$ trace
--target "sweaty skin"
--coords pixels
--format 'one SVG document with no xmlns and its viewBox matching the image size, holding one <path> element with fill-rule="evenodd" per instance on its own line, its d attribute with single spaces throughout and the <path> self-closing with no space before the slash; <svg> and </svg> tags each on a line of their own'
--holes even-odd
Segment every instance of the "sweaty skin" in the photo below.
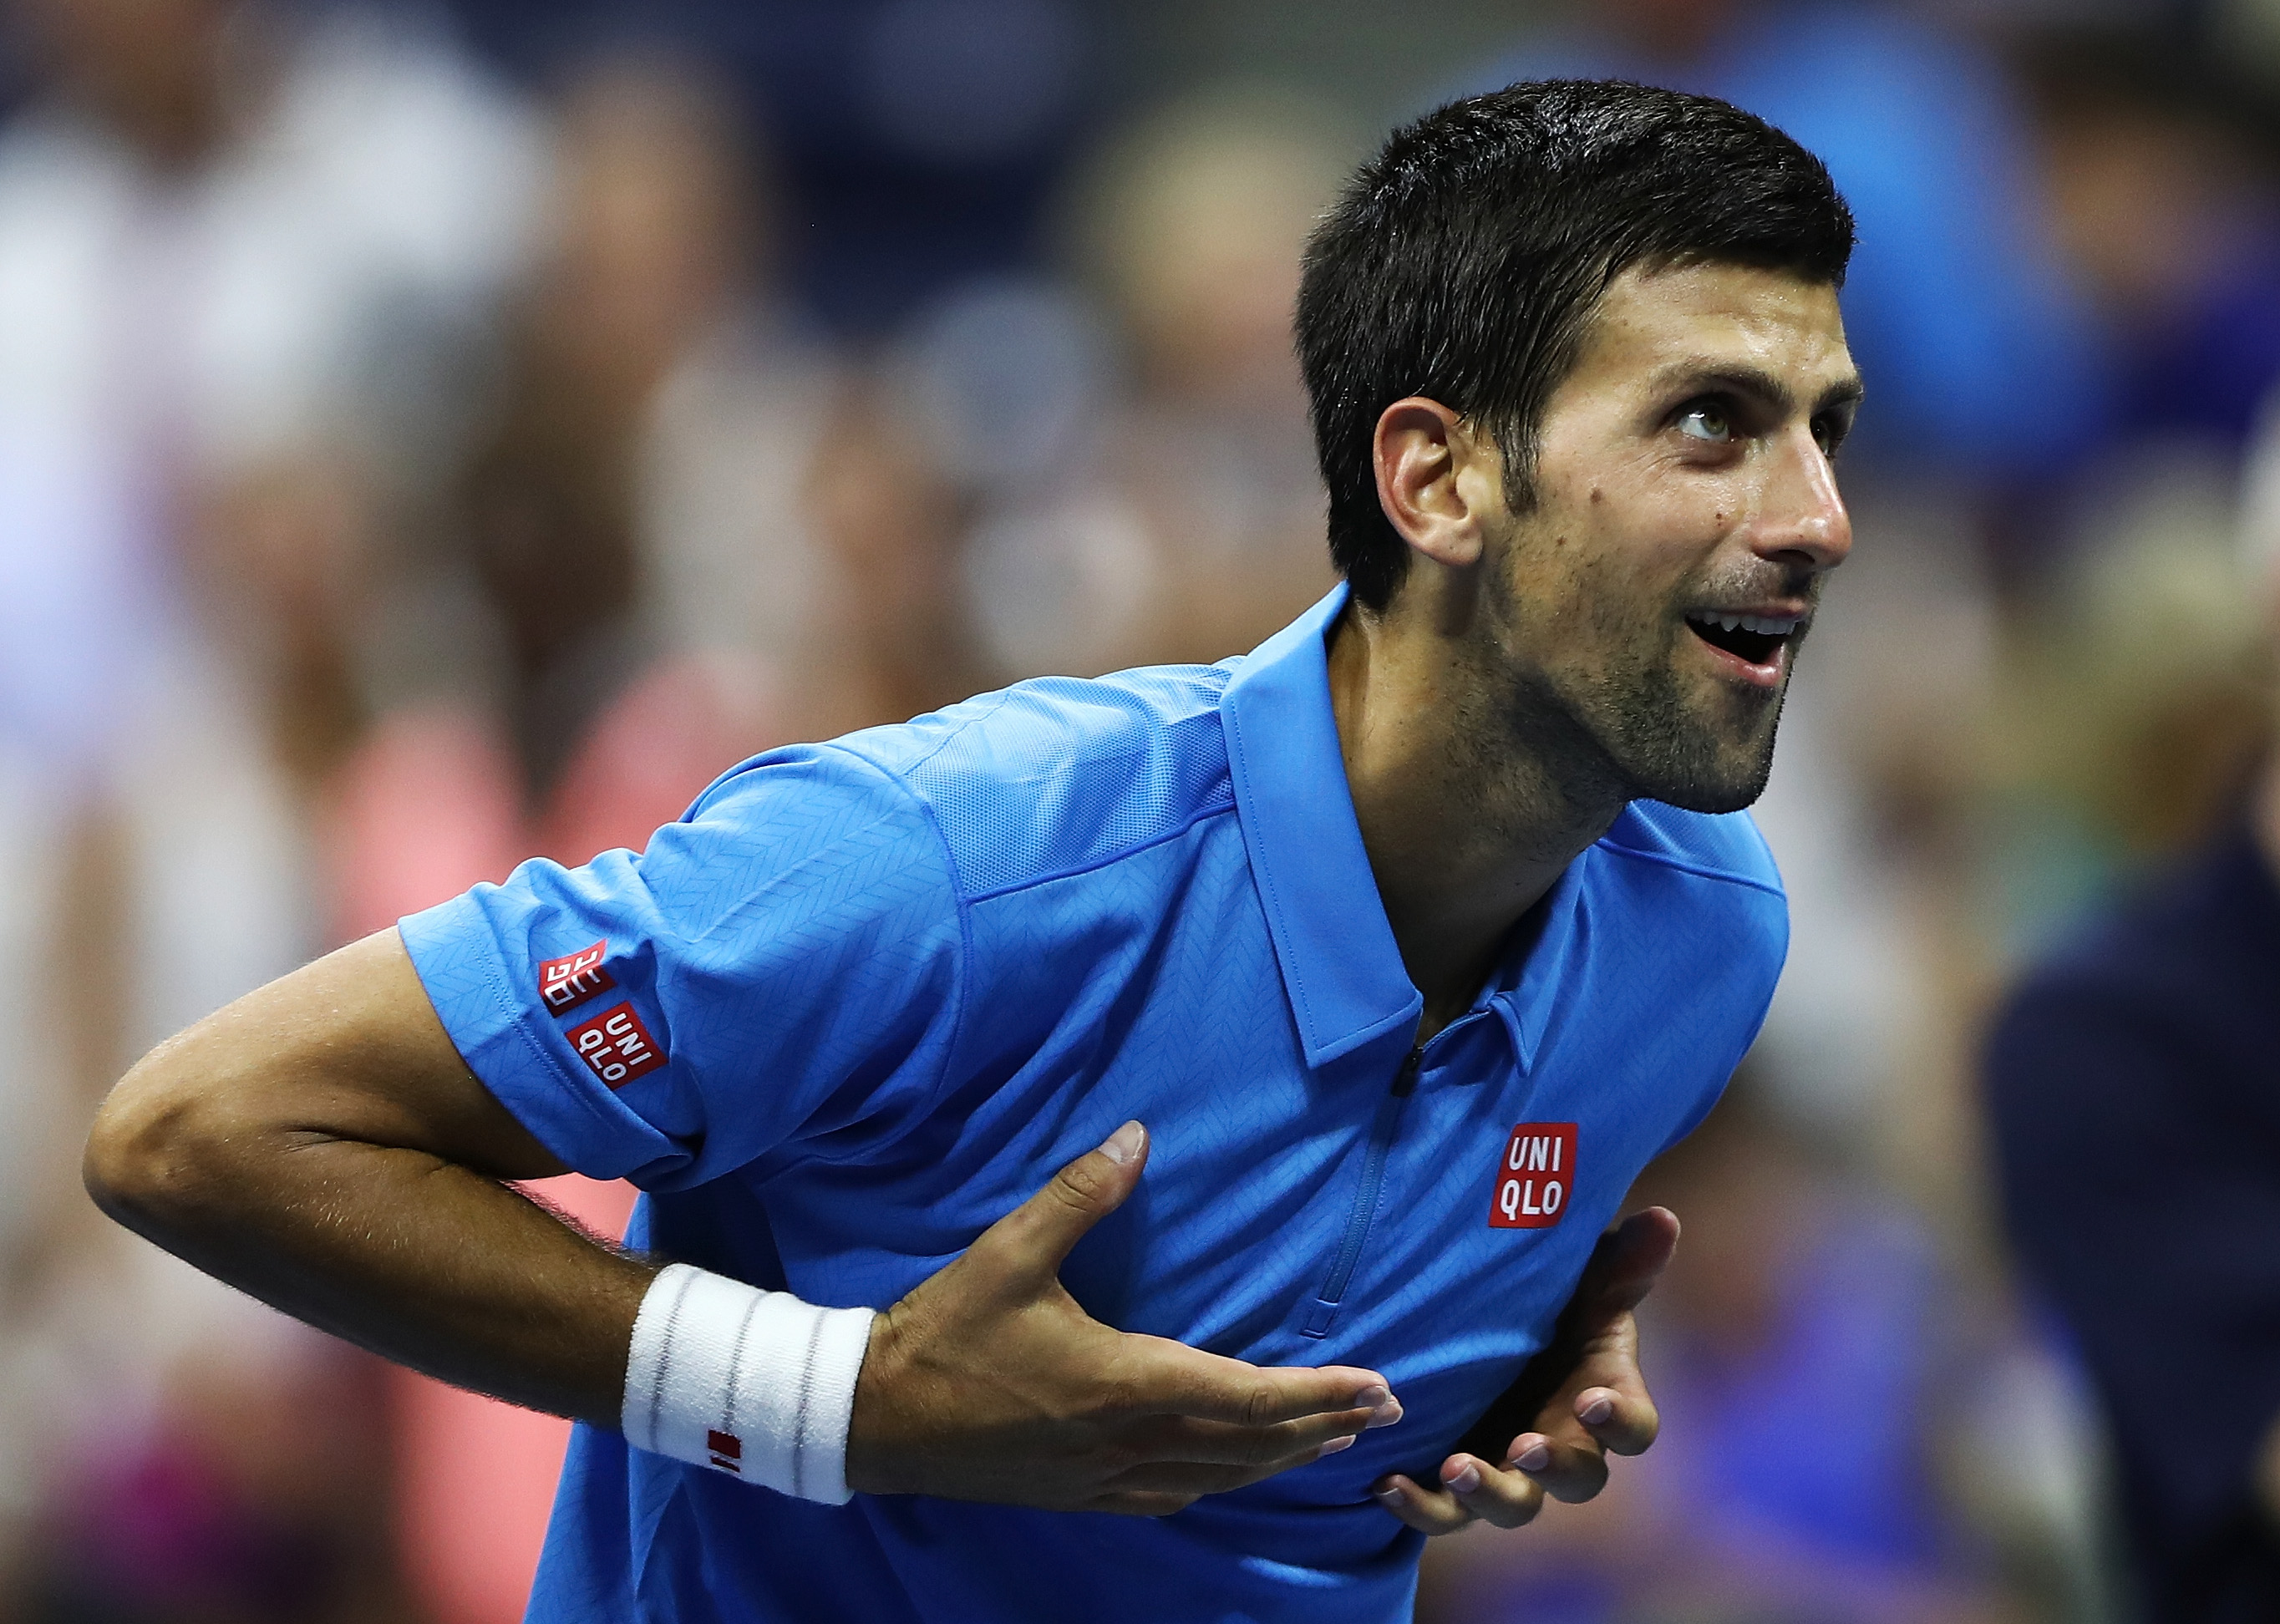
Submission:
<svg viewBox="0 0 2280 1624">
<path fill-rule="evenodd" d="M 1383 613 L 1350 609 L 1329 649 L 1332 700 L 1360 827 L 1398 946 L 1425 1004 L 1421 1043 L 1462 1013 L 1534 904 L 1634 797 L 1715 812 L 1747 805 L 1765 786 L 1782 700 L 1823 577 L 1849 554 L 1852 534 L 1831 463 L 1861 394 L 1831 287 L 1773 271 L 1723 264 L 1624 272 L 1595 306 L 1575 368 L 1548 401 L 1532 466 L 1514 481 L 1489 430 L 1422 396 L 1393 403 L 1379 418 L 1374 452 L 1382 506 L 1411 550 L 1408 576 Z M 1460 1453 L 1444 1463 L 1438 1492 L 1397 1475 L 1380 1485 L 1382 1502 L 1413 1526 L 1440 1533 L 1480 1515 L 1509 1527 L 1533 1515 L 1547 1486 L 1562 1497 L 1604 1479 L 1600 1445 L 1633 1453 L 1654 1435 L 1652 1406 L 1596 1387 L 1576 1395 L 1576 1421 L 1515 1438 L 1506 1459 L 1544 1463 L 1529 1474 Z M 1688 616 L 1720 611 L 1797 623 L 1766 660 L 1744 659 L 1698 635 Z M 1676 1239 L 1667 1213 L 1626 1243 L 1643 1295 Z M 1578 1431 L 1582 1410 L 1611 1405 L 1610 1422 Z M 1515 483 L 1534 498 L 1515 510 Z"/>
</svg>

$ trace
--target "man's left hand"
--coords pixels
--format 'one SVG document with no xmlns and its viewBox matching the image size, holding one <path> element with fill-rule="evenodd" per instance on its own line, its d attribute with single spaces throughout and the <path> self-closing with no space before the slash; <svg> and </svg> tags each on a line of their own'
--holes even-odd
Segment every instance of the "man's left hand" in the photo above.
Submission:
<svg viewBox="0 0 2280 1624">
<path fill-rule="evenodd" d="M 1478 1520 L 1517 1528 L 1535 1518 L 1547 1495 L 1568 1504 L 1591 1499 L 1607 1481 L 1606 1454 L 1637 1455 L 1654 1442 L 1660 1420 L 1638 1367 L 1636 1311 L 1673 1255 L 1680 1229 L 1675 1215 L 1658 1206 L 1635 1213 L 1601 1236 L 1550 1346 L 1537 1360 L 1551 1359 L 1555 1389 L 1497 1461 L 1462 1450 L 1443 1461 L 1434 1488 L 1397 1473 L 1372 1486 L 1379 1503 L 1403 1522 L 1429 1535 L 1448 1534 Z M 1540 1366 L 1533 1364 L 1520 1383 L 1524 1388 Z"/>
</svg>

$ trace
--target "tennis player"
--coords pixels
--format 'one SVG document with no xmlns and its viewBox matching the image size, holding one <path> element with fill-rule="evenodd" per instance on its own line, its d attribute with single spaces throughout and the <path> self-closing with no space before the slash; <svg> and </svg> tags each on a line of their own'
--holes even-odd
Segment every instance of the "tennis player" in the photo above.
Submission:
<svg viewBox="0 0 2280 1624">
<path fill-rule="evenodd" d="M 1745 808 L 1764 785 L 1783 694 L 1822 579 L 1851 546 L 1830 463 L 1860 396 L 1837 305 L 1852 225 L 1822 164 L 1760 120 L 1716 101 L 1621 83 L 1554 82 L 1452 104 L 1394 135 L 1309 244 L 1296 323 L 1344 586 L 1246 658 L 1013 687 L 901 725 L 771 753 L 728 772 L 647 847 L 569 869 L 538 861 L 257 991 L 153 1052 L 113 1092 L 89 1143 L 88 1182 L 109 1212 L 196 1264 L 312 1322 L 446 1380 L 579 1419 L 529 1614 L 535 1620 L 1393 1620 L 1408 1617 L 1423 1535 L 1585 1495 L 1655 1430 L 1628 1312 L 1669 1252 L 1675 1222 L 1653 1212 L 1601 1239 L 1638 1169 L 1701 1120 L 1760 1023 L 1786 944 L 1783 893 Z M 578 1232 L 507 1183 L 572 1169 L 647 1192 L 622 1250 Z"/>
</svg>

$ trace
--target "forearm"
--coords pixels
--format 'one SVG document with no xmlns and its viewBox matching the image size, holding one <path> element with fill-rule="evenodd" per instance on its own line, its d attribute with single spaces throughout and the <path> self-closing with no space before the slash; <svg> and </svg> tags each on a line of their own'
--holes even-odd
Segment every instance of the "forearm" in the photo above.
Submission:
<svg viewBox="0 0 2280 1624">
<path fill-rule="evenodd" d="M 219 1012 L 144 1058 L 112 1093 L 90 1135 L 83 1170 L 89 1192 L 110 1215 L 196 1266 L 290 1313 L 412 1367 L 525 1405 L 616 1426 L 632 1327 L 652 1268 L 581 1232 L 505 1181 L 563 1171 L 466 1072 L 443 1035 L 390 932 L 325 958 Z"/>
<path fill-rule="evenodd" d="M 616 1427 L 631 1329 L 653 1269 L 587 1236 L 511 1186 L 424 1152 L 304 1135 L 250 1137 L 173 1158 L 157 1176 L 89 1177 L 91 1192 L 111 1215 L 189 1263 L 287 1312 L 427 1374 L 525 1406 Z"/>
<path fill-rule="evenodd" d="M 1128 1122 L 889 1311 L 824 1307 L 693 1268 L 659 1273 L 575 1229 L 505 1182 L 564 1172 L 563 1165 L 468 1067 L 443 1028 L 403 944 L 390 930 L 350 945 L 239 1001 L 144 1058 L 112 1094 L 88 1142 L 86 1181 L 105 1211 L 196 1266 L 302 1319 L 450 1382 L 626 1430 L 635 1447 L 813 1500 L 843 1501 L 851 1435 L 863 1489 L 1159 1514 L 1321 1457 L 1400 1415 L 1382 1376 L 1360 1369 L 1273 1370 L 1111 1329 L 1086 1317 L 1055 1277 L 1071 1245 L 1128 1195 L 1145 1159 L 1145 1131 Z"/>
</svg>

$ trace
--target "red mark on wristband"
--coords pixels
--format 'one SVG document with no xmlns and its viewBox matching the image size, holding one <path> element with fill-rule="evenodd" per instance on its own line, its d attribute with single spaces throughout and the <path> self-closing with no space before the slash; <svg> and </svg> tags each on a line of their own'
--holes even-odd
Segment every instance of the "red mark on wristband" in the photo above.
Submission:
<svg viewBox="0 0 2280 1624">
<path fill-rule="evenodd" d="M 568 1030 L 566 1035 L 579 1055 L 599 1081 L 613 1089 L 665 1064 L 665 1056 L 632 1006 L 623 1003 Z"/>
<path fill-rule="evenodd" d="M 555 1014 L 564 1013 L 601 992 L 616 988 L 617 982 L 602 963 L 607 953 L 606 939 L 571 955 L 545 961 L 538 966 L 540 996 L 546 1007 Z"/>
<path fill-rule="evenodd" d="M 741 1440 L 736 1435 L 717 1430 L 708 1430 L 706 1436 L 707 1446 L 712 1466 L 741 1475 Z"/>
<path fill-rule="evenodd" d="M 1522 1123 L 1515 1127 L 1498 1166 L 1489 1225 L 1498 1228 L 1540 1228 L 1557 1226 L 1566 1211 L 1573 1188 L 1577 1129 L 1575 1123 Z"/>
</svg>

